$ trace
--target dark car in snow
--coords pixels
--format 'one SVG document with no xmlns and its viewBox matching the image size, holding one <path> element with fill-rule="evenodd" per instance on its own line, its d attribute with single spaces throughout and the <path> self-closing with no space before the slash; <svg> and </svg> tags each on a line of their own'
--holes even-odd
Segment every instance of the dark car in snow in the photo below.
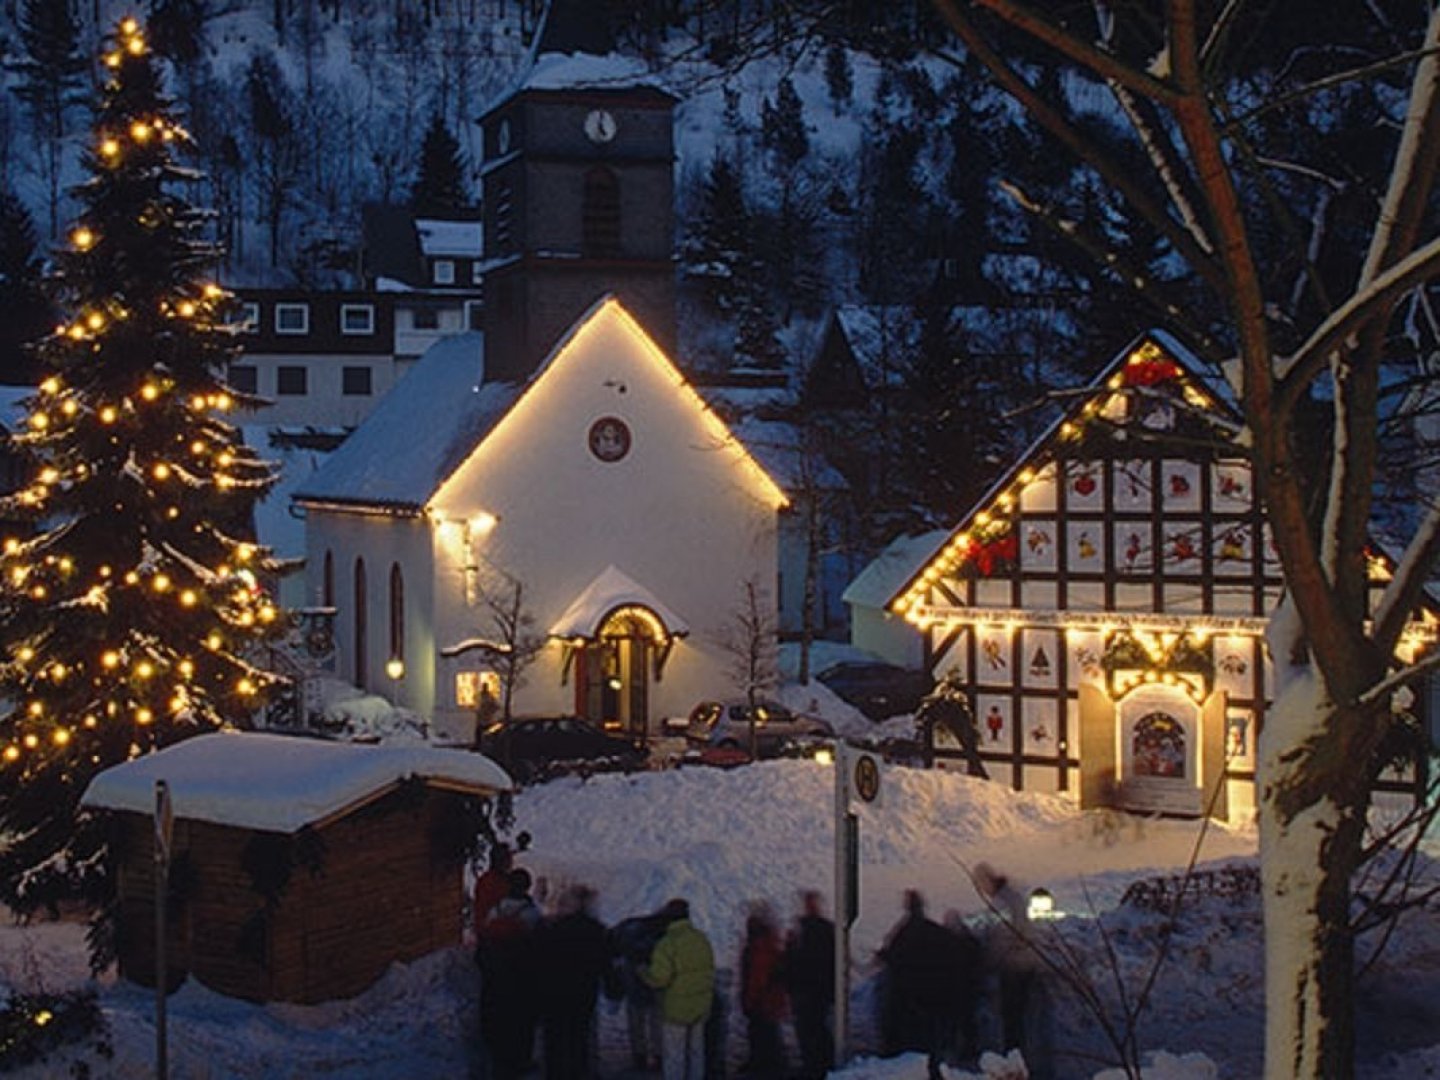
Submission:
<svg viewBox="0 0 1440 1080">
<path fill-rule="evenodd" d="M 880 721 L 896 715 L 913 714 L 935 685 L 929 673 L 880 661 L 843 661 L 824 668 L 815 678 L 843 700 L 854 706 L 870 719 Z"/>
<path fill-rule="evenodd" d="M 480 751 L 507 769 L 517 782 L 525 782 L 568 773 L 600 771 L 629 771 L 645 767 L 648 750 L 623 737 L 611 734 L 580 717 L 517 718 L 493 724 L 481 735 Z"/>
</svg>

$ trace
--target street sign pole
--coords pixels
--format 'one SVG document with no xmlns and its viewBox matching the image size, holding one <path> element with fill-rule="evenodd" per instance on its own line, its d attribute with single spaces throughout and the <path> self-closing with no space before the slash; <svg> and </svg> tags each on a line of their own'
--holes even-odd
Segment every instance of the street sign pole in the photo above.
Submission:
<svg viewBox="0 0 1440 1080">
<path fill-rule="evenodd" d="M 849 831 L 849 758 L 844 740 L 837 740 L 835 748 L 834 821 L 834 884 L 835 940 L 834 973 L 835 992 L 834 1007 L 834 1058 L 836 1067 L 843 1067 L 847 1060 L 849 996 L 849 935 L 854 913 L 849 910 L 850 881 L 851 877 Z"/>
<path fill-rule="evenodd" d="M 154 949 L 156 1009 L 156 1080 L 167 1080 L 168 1075 L 166 917 L 171 840 L 173 824 L 172 808 L 167 781 L 157 780 L 155 784 L 154 837 L 155 893 L 155 945 Z"/>
</svg>

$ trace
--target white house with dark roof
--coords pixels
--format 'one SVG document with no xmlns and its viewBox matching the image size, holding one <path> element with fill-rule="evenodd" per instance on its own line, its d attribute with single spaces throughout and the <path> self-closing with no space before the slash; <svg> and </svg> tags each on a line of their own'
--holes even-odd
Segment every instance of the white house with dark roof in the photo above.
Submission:
<svg viewBox="0 0 1440 1080">
<path fill-rule="evenodd" d="M 788 501 L 778 486 L 617 300 L 607 296 L 584 315 L 524 382 L 486 381 L 483 338 L 469 333 L 436 345 L 294 496 L 306 519 L 306 602 L 335 609 L 339 674 L 431 718 L 438 732 L 468 739 L 482 687 L 496 687 L 496 654 L 483 646 L 505 644 L 487 601 L 519 598 L 529 632 L 545 642 L 514 695 L 515 714 L 577 714 L 641 735 L 705 696 L 736 690 L 724 637 L 734 635 L 748 582 L 757 585 L 767 619 L 774 619 L 778 513 Z"/>
</svg>

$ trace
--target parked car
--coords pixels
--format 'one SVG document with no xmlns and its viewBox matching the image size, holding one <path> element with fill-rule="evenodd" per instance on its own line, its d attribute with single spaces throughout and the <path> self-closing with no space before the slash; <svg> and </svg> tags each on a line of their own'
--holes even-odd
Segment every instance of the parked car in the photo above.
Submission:
<svg viewBox="0 0 1440 1080">
<path fill-rule="evenodd" d="M 819 672 L 816 678 L 839 697 L 856 707 L 870 719 L 878 721 L 897 715 L 916 712 L 922 700 L 933 690 L 934 681 L 928 672 L 906 668 L 880 661 L 841 661 Z"/>
<path fill-rule="evenodd" d="M 750 727 L 751 708 L 747 700 L 702 701 L 692 709 L 686 731 L 687 740 L 693 748 L 703 751 L 711 749 L 749 753 L 751 732 Z M 770 701 L 759 701 L 754 709 L 756 746 L 759 757 L 774 757 L 784 752 L 788 745 L 799 740 L 834 737 L 833 729 L 824 720 L 795 713 L 782 704 Z"/>
<path fill-rule="evenodd" d="M 496 722 L 482 733 L 480 747 L 482 753 L 506 767 L 516 781 L 523 782 L 561 773 L 606 770 L 628 771 L 645 767 L 648 750 L 624 737 L 610 734 L 588 721 L 577 717 L 514 718 L 508 723 Z"/>
</svg>

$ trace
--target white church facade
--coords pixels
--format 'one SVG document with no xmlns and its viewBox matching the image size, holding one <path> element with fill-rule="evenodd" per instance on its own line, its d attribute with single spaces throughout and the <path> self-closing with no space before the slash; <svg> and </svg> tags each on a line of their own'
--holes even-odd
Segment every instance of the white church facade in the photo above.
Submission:
<svg viewBox="0 0 1440 1080">
<path fill-rule="evenodd" d="M 579 715 L 640 736 L 667 716 L 682 715 L 700 698 L 734 692 L 734 649 L 748 595 L 759 597 L 761 619 L 773 625 L 778 515 L 787 497 L 616 298 L 607 296 L 590 308 L 525 382 L 485 380 L 482 335 L 462 335 L 435 346 L 294 497 L 305 518 L 307 602 L 334 610 L 339 676 L 428 717 L 438 734 L 467 740 L 485 694 L 504 695 L 506 659 L 534 649 L 534 659 L 512 683 L 514 715 Z"/>
</svg>

